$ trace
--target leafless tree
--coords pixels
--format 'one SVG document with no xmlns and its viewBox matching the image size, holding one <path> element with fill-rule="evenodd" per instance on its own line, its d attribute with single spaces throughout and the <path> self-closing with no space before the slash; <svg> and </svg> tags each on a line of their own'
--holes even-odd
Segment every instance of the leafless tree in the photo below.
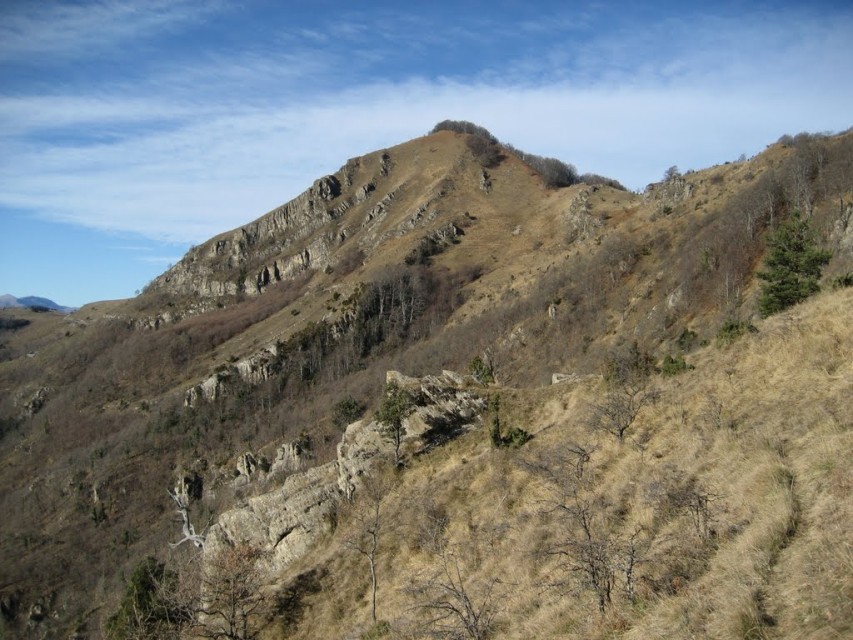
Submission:
<svg viewBox="0 0 853 640">
<path fill-rule="evenodd" d="M 199 636 L 216 640 L 247 640 L 257 637 L 256 626 L 266 604 L 266 598 L 262 590 L 262 574 L 259 564 L 265 553 L 256 547 L 245 545 L 237 545 L 223 549 L 205 562 L 200 572 L 200 593 L 196 614 L 197 625 L 195 631 Z"/>
<path fill-rule="evenodd" d="M 427 633 L 432 637 L 440 638 L 482 640 L 488 637 L 493 629 L 495 618 L 499 612 L 499 595 L 496 591 L 501 582 L 495 576 L 480 586 L 467 579 L 464 563 L 461 559 L 459 549 L 444 542 L 439 548 L 437 555 L 437 567 L 429 574 L 416 578 L 408 592 L 418 601 L 417 608 L 427 614 Z"/>
<path fill-rule="evenodd" d="M 380 548 L 380 534 L 382 530 L 383 503 L 388 496 L 391 486 L 386 474 L 381 471 L 375 471 L 373 476 L 368 478 L 360 485 L 357 496 L 357 501 L 352 507 L 352 532 L 345 538 L 345 546 L 365 558 L 369 567 L 371 587 L 371 613 L 373 622 L 377 622 L 377 589 L 378 585 L 377 568 L 377 561 Z"/>
<path fill-rule="evenodd" d="M 670 494 L 672 506 L 688 515 L 693 526 L 694 531 L 700 540 L 708 540 L 712 535 L 714 516 L 714 510 L 713 503 L 722 498 L 722 494 L 711 492 L 701 485 L 694 481 L 690 481 Z"/>
<path fill-rule="evenodd" d="M 649 386 L 648 382 L 644 380 L 636 380 L 623 383 L 606 393 L 602 400 L 594 405 L 591 418 L 591 425 L 593 429 L 604 431 L 616 436 L 619 441 L 623 441 L 626 433 L 634 423 L 642 408 L 656 401 L 658 397 L 657 391 Z"/>
<path fill-rule="evenodd" d="M 638 565 L 646 561 L 647 555 L 651 544 L 651 540 L 646 534 L 645 529 L 641 526 L 637 526 L 629 537 L 621 546 L 621 558 L 622 562 L 621 567 L 625 581 L 625 594 L 629 602 L 633 603 L 636 599 L 636 569 Z"/>
<path fill-rule="evenodd" d="M 569 443 L 566 449 L 567 453 L 571 455 L 574 459 L 575 477 L 579 480 L 583 479 L 584 473 L 586 466 L 591 460 L 591 455 L 595 452 L 598 447 L 576 443 Z"/>
<path fill-rule="evenodd" d="M 603 614 L 612 601 L 612 593 L 615 583 L 615 573 L 617 542 L 611 534 L 602 512 L 596 506 L 592 500 L 575 496 L 571 503 L 562 503 L 555 505 L 565 518 L 565 530 L 559 540 L 547 549 L 547 554 L 558 558 L 560 570 L 566 574 L 580 576 L 580 583 L 595 593 L 599 611 Z M 565 582 L 557 579 L 553 586 L 561 586 Z"/>
<path fill-rule="evenodd" d="M 643 528 L 637 527 L 627 539 L 618 534 L 615 522 L 604 502 L 594 497 L 590 478 L 584 478 L 583 466 L 588 462 L 593 448 L 572 444 L 567 453 L 540 455 L 539 460 L 524 463 L 532 473 L 545 481 L 550 489 L 550 497 L 543 501 L 544 512 L 558 521 L 558 532 L 553 541 L 544 547 L 543 554 L 556 560 L 557 564 L 548 585 L 559 590 L 579 588 L 594 593 L 598 611 L 603 614 L 611 606 L 614 592 L 620 579 L 624 580 L 625 594 L 631 602 L 635 598 L 636 568 L 646 559 L 650 543 Z"/>
</svg>

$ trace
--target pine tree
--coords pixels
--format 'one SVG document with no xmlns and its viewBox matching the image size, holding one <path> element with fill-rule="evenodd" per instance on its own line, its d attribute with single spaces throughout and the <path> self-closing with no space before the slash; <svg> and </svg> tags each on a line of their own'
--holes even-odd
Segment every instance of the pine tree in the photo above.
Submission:
<svg viewBox="0 0 853 640">
<path fill-rule="evenodd" d="M 820 290 L 818 283 L 823 266 L 829 262 L 832 253 L 816 248 L 814 237 L 807 220 L 802 219 L 799 212 L 795 211 L 789 220 L 782 223 L 768 241 L 768 250 L 765 260 L 765 270 L 757 274 L 759 278 L 765 281 L 759 301 L 759 310 L 763 318 L 799 303 Z"/>
</svg>

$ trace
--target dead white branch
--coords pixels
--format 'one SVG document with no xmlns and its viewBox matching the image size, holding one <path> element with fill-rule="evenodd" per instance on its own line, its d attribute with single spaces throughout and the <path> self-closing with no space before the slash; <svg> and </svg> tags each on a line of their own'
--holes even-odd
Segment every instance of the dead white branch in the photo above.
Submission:
<svg viewBox="0 0 853 640">
<path fill-rule="evenodd" d="M 187 541 L 191 542 L 198 548 L 203 548 L 205 543 L 207 526 L 203 529 L 201 533 L 196 533 L 194 527 L 190 521 L 187 509 L 187 506 L 181 496 L 176 492 L 169 491 L 169 494 L 175 502 L 178 508 L 178 511 L 182 518 L 183 523 L 182 530 L 184 537 L 179 541 L 175 543 L 169 543 L 171 548 L 175 548 Z"/>
</svg>

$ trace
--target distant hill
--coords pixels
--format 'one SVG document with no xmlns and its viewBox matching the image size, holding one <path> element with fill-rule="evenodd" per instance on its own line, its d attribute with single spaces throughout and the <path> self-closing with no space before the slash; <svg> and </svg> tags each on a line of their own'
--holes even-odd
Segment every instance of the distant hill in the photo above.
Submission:
<svg viewBox="0 0 853 640">
<path fill-rule="evenodd" d="M 27 296 L 19 298 L 9 294 L 5 294 L 0 297 L 0 308 L 23 307 L 39 307 L 57 311 L 64 313 L 70 313 L 77 308 L 64 306 L 57 303 L 52 300 L 46 298 L 35 296 Z"/>
</svg>

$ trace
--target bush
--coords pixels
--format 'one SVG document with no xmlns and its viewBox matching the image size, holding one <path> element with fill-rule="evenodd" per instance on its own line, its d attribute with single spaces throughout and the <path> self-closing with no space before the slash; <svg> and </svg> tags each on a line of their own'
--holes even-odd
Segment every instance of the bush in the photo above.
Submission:
<svg viewBox="0 0 853 640">
<path fill-rule="evenodd" d="M 853 272 L 849 272 L 833 279 L 831 284 L 832 288 L 836 290 L 853 286 Z"/>
<path fill-rule="evenodd" d="M 473 358 L 468 367 L 469 374 L 481 384 L 486 385 L 495 382 L 494 374 L 494 370 L 491 364 L 488 360 L 485 360 L 478 355 Z"/>
<path fill-rule="evenodd" d="M 168 628 L 179 625 L 186 617 L 186 613 L 174 610 L 164 598 L 173 589 L 176 578 L 173 573 L 166 571 L 164 564 L 157 561 L 154 557 L 148 556 L 139 563 L 132 574 L 117 612 L 108 618 L 106 626 L 107 637 L 113 640 L 148 637 L 165 637 Z"/>
<path fill-rule="evenodd" d="M 24 327 L 30 324 L 30 320 L 26 319 L 14 318 L 0 318 L 0 331 L 15 331 L 20 328 Z"/>
<path fill-rule="evenodd" d="M 660 369 L 661 374 L 668 377 L 673 376 L 686 371 L 694 369 L 695 367 L 686 363 L 682 355 L 675 356 L 667 355 L 662 362 Z"/>
<path fill-rule="evenodd" d="M 682 352 L 688 352 L 693 346 L 697 337 L 698 337 L 697 333 L 686 327 L 679 336 L 677 340 L 677 343 Z"/>
<path fill-rule="evenodd" d="M 484 139 L 491 143 L 498 143 L 498 139 L 494 136 L 485 128 L 467 121 L 445 120 L 435 125 L 429 134 L 433 134 L 445 130 L 460 133 L 470 134 Z"/>
<path fill-rule="evenodd" d="M 351 423 L 356 421 L 363 415 L 366 408 L 365 405 L 359 402 L 350 395 L 334 404 L 333 411 L 333 415 L 332 419 L 334 426 L 340 430 L 344 430 Z"/>
<path fill-rule="evenodd" d="M 758 329 L 749 322 L 730 319 L 724 322 L 717 334 L 717 341 L 720 346 L 726 346 L 731 344 L 736 340 L 747 333 L 757 333 Z"/>
<path fill-rule="evenodd" d="M 381 620 L 376 622 L 372 628 L 361 635 L 359 640 L 375 640 L 389 636 L 391 632 L 391 626 L 387 621 Z"/>
<path fill-rule="evenodd" d="M 430 234 L 422 238 L 414 249 L 405 257 L 405 263 L 410 266 L 415 265 L 424 265 L 429 264 L 430 258 L 443 252 L 448 244 Z"/>
<path fill-rule="evenodd" d="M 532 435 L 525 430 L 518 427 L 511 427 L 505 436 L 501 434 L 500 403 L 500 396 L 499 394 L 490 399 L 489 404 L 489 410 L 493 412 L 493 416 L 489 432 L 489 436 L 492 446 L 496 448 L 508 447 L 517 448 L 522 446 L 532 439 Z"/>
<path fill-rule="evenodd" d="M 525 430 L 518 427 L 512 427 L 502 439 L 502 445 L 508 447 L 516 448 L 520 447 L 532 439 L 532 435 Z"/>
</svg>

